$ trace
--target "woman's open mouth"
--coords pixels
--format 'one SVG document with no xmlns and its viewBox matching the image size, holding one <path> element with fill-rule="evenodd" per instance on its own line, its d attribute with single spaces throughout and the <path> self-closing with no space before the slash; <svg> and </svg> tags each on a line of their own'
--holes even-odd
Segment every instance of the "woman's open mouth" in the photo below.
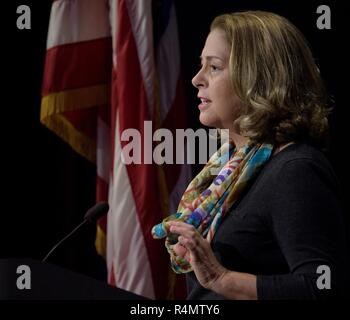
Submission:
<svg viewBox="0 0 350 320">
<path fill-rule="evenodd" d="M 211 100 L 205 98 L 201 98 L 200 96 L 201 103 L 198 106 L 199 109 L 202 110 L 208 107 L 211 102 Z"/>
</svg>

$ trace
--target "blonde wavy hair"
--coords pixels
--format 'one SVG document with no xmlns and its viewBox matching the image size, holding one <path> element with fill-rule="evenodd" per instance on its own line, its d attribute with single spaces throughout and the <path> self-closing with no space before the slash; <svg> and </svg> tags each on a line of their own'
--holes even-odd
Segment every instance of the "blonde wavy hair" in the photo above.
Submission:
<svg viewBox="0 0 350 320">
<path fill-rule="evenodd" d="M 327 117 L 329 110 L 326 105 L 327 99 L 324 86 L 310 49 L 302 33 L 291 23 L 286 19 L 276 14 L 262 11 L 246 11 L 220 15 L 213 20 L 210 30 L 217 29 L 224 31 L 228 43 L 231 49 L 229 67 L 233 90 L 242 101 L 243 105 L 240 115 L 234 124 L 238 133 L 255 141 L 270 141 L 274 143 L 282 143 L 292 141 L 307 141 L 318 144 L 323 144 L 328 131 L 328 122 Z"/>
</svg>

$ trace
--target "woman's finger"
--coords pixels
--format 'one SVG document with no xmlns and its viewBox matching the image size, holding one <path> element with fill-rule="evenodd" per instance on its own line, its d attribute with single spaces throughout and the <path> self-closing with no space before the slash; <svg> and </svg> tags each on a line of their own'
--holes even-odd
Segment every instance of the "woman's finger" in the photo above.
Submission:
<svg viewBox="0 0 350 320">
<path fill-rule="evenodd" d="M 179 242 L 173 247 L 173 248 L 176 255 L 181 256 L 179 257 L 185 258 L 185 256 L 188 250 Z"/>
<path fill-rule="evenodd" d="M 191 238 L 187 238 L 186 236 L 179 236 L 178 240 L 183 246 L 189 250 L 193 251 L 195 249 L 195 245 L 196 243 L 195 239 Z"/>
<path fill-rule="evenodd" d="M 194 227 L 194 226 L 181 222 L 172 222 L 170 223 L 169 224 L 170 228 L 170 232 L 185 236 L 187 238 L 193 238 L 197 236 L 198 234 L 197 230 Z"/>
</svg>

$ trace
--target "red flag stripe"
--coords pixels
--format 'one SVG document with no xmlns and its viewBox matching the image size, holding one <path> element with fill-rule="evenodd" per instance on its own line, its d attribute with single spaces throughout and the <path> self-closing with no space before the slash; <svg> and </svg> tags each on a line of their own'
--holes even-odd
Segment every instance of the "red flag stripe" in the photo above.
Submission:
<svg viewBox="0 0 350 320">
<path fill-rule="evenodd" d="M 42 95 L 44 96 L 50 93 L 72 89 L 97 85 L 106 83 L 106 80 L 110 80 L 111 76 L 112 61 L 111 57 L 112 51 L 111 37 L 99 39 L 78 43 L 74 43 L 60 46 L 49 49 L 46 54 L 42 90 Z"/>
</svg>

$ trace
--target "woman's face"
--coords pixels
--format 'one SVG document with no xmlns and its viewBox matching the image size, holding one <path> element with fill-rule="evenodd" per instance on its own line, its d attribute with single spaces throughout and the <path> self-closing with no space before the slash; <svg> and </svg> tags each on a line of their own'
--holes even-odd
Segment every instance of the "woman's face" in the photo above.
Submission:
<svg viewBox="0 0 350 320">
<path fill-rule="evenodd" d="M 229 72 L 229 63 L 230 49 L 228 43 L 226 42 L 224 32 L 218 29 L 213 29 L 208 36 L 201 55 L 201 68 L 192 80 L 192 84 L 198 89 L 198 96 L 201 101 L 198 107 L 200 111 L 200 121 L 203 125 L 223 129 L 233 129 L 233 122 L 238 116 L 241 103 L 239 99 L 234 93 L 231 86 Z"/>
</svg>

